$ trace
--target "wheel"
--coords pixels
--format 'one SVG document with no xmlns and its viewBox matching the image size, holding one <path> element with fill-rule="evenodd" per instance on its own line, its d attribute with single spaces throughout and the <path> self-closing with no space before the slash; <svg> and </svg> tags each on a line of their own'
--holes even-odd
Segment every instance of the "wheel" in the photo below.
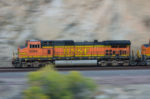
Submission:
<svg viewBox="0 0 150 99">
<path fill-rule="evenodd" d="M 107 66 L 107 65 L 106 61 L 103 61 L 103 63 L 102 61 L 100 65 L 103 66 Z"/>
<path fill-rule="evenodd" d="M 18 63 L 14 65 L 16 69 L 17 68 L 22 68 L 22 65 Z"/>
<path fill-rule="evenodd" d="M 118 62 L 116 61 L 112 61 L 112 66 L 118 66 Z"/>
<path fill-rule="evenodd" d="M 39 65 L 39 62 L 33 62 L 33 67 L 39 67 L 40 63 Z"/>
</svg>

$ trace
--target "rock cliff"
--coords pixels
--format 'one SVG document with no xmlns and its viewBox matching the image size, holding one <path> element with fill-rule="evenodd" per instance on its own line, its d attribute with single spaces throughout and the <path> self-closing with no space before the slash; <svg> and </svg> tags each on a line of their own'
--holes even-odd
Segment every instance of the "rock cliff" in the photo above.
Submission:
<svg viewBox="0 0 150 99">
<path fill-rule="evenodd" d="M 134 48 L 139 48 L 142 43 L 147 43 L 150 37 L 150 0 L 9 0 L 9 2 L 5 0 L 0 0 L 0 49 L 0 62 L 2 66 L 6 65 L 9 66 L 10 62 L 13 50 L 17 50 L 16 46 L 24 45 L 24 41 L 28 39 L 39 39 L 43 40 L 46 39 L 50 40 L 60 39 L 64 39 L 83 40 L 81 41 L 87 40 L 91 40 L 98 39 L 99 41 L 106 40 L 116 40 L 126 39 L 131 40 Z"/>
</svg>

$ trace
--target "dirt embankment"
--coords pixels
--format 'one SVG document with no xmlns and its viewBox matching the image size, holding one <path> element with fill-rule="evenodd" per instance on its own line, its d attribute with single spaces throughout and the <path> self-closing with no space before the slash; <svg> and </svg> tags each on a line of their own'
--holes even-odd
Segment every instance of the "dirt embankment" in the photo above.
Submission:
<svg viewBox="0 0 150 99">
<path fill-rule="evenodd" d="M 24 41 L 27 39 L 62 39 L 85 40 L 91 40 L 98 39 L 99 41 L 103 40 L 118 39 L 127 39 L 131 40 L 134 47 L 140 47 L 139 45 L 145 43 L 149 40 L 150 34 L 150 1 L 148 0 L 89 0 L 32 0 L 10 0 L 12 1 L 1 0 L 0 3 L 0 49 L 0 55 L 1 65 L 5 60 L 10 60 L 13 50 L 15 50 L 17 46 L 24 45 Z"/>
</svg>

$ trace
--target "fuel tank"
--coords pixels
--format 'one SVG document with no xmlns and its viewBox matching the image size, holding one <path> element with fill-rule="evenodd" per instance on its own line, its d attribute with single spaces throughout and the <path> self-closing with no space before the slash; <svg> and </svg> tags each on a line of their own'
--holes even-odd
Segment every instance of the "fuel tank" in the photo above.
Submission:
<svg viewBox="0 0 150 99">
<path fill-rule="evenodd" d="M 56 66 L 89 66 L 91 65 L 94 66 L 92 65 L 96 66 L 97 64 L 97 60 L 56 60 L 55 63 Z"/>
</svg>

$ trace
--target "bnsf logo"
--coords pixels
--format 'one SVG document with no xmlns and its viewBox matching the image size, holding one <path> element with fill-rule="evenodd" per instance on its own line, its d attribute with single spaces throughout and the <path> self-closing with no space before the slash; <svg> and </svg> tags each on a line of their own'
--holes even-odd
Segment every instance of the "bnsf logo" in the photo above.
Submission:
<svg viewBox="0 0 150 99">
<path fill-rule="evenodd" d="M 89 50 L 89 48 L 65 48 L 64 51 L 65 54 L 87 54 L 87 53 Z"/>
<path fill-rule="evenodd" d="M 30 53 L 34 53 L 38 51 L 36 50 L 29 50 Z"/>
</svg>

